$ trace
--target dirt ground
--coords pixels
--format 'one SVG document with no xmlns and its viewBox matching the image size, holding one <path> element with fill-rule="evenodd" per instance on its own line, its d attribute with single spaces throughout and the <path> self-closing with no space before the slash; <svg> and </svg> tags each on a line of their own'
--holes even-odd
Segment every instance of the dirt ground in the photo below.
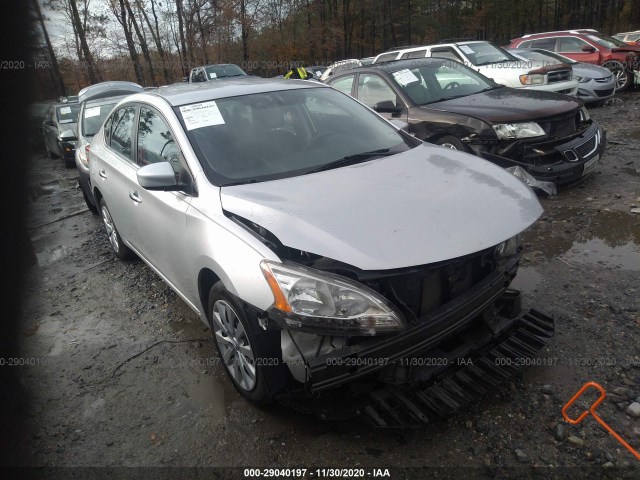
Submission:
<svg viewBox="0 0 640 480">
<path fill-rule="evenodd" d="M 29 366 L 18 366 L 32 402 L 28 405 L 30 466 L 65 467 L 327 467 L 388 469 L 392 479 L 450 473 L 452 477 L 530 478 L 534 473 L 542 478 L 640 478 L 640 463 L 589 417 L 576 427 L 563 422 L 561 408 L 585 381 L 599 382 L 609 394 L 599 409 L 601 417 L 640 451 L 640 420 L 627 413 L 628 406 L 640 400 L 640 214 L 631 212 L 640 205 L 640 91 L 623 94 L 611 105 L 590 109 L 592 117 L 606 128 L 610 144 L 596 172 L 581 185 L 560 192 L 554 199 L 541 198 L 546 213 L 525 235 L 526 253 L 514 285 L 524 290 L 526 304 L 556 317 L 556 335 L 542 355 L 549 364 L 534 366 L 478 404 L 444 421 L 416 430 L 375 430 L 357 422 L 326 423 L 283 407 L 255 408 L 241 399 L 224 375 L 209 331 L 189 308 L 142 261 L 120 262 L 112 254 L 100 220 L 88 211 L 76 186 L 76 171 L 39 154 L 33 160 L 30 192 L 33 209 L 29 224 L 35 257 L 29 276 L 22 329 L 23 358 Z M 243 469 L 229 473 L 234 478 L 245 478 Z"/>
</svg>

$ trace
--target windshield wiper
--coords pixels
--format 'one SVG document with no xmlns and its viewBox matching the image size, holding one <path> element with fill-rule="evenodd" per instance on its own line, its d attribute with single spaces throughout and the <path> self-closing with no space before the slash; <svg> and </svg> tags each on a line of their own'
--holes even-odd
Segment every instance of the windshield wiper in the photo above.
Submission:
<svg viewBox="0 0 640 480">
<path fill-rule="evenodd" d="M 309 174 L 329 170 L 335 168 L 354 164 L 368 160 L 374 157 L 391 155 L 389 147 L 385 149 L 383 149 L 360 153 L 346 156 L 315 168 L 314 168 L 304 173 Z"/>
</svg>

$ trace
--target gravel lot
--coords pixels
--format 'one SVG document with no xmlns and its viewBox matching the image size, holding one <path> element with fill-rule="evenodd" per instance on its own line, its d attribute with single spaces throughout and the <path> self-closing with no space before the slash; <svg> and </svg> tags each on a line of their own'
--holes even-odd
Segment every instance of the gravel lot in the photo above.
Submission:
<svg viewBox="0 0 640 480">
<path fill-rule="evenodd" d="M 30 465 L 65 467 L 336 467 L 389 469 L 392 478 L 421 478 L 439 472 L 440 477 L 530 478 L 534 472 L 542 478 L 640 478 L 640 463 L 589 417 L 577 427 L 563 422 L 560 408 L 589 379 L 600 383 L 609 394 L 599 409 L 601 417 L 640 451 L 640 419 L 630 404 L 640 401 L 640 216 L 631 211 L 640 207 L 640 92 L 628 92 L 611 105 L 591 109 L 591 115 L 607 129 L 610 145 L 597 171 L 582 184 L 542 201 L 546 213 L 525 236 L 526 254 L 514 284 L 523 290 L 526 304 L 556 317 L 556 336 L 541 355 L 547 365 L 534 366 L 482 402 L 442 422 L 417 430 L 373 430 L 357 422 L 327 423 L 280 406 L 259 409 L 243 401 L 225 377 L 209 332 L 188 307 L 142 261 L 120 262 L 112 254 L 100 220 L 87 210 L 75 181 L 76 172 L 41 155 L 34 157 L 30 188 L 32 208 L 29 224 L 35 259 L 27 281 L 28 293 L 21 330 L 23 355 L 32 365 L 19 367 L 31 401 L 27 408 Z M 243 479 L 242 469 L 228 474 Z"/>
</svg>

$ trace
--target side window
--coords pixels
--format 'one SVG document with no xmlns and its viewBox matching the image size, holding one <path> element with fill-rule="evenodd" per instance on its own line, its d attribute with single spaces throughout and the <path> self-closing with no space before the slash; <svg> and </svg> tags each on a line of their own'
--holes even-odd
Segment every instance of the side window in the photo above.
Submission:
<svg viewBox="0 0 640 480">
<path fill-rule="evenodd" d="M 422 49 L 424 50 L 420 50 L 408 52 L 404 53 L 401 58 L 404 59 L 409 59 L 424 58 L 426 55 L 426 49 Z"/>
<path fill-rule="evenodd" d="M 396 60 L 396 58 L 398 54 L 397 50 L 396 52 L 393 52 L 385 54 L 380 55 L 377 59 L 375 63 L 381 63 Z"/>
<path fill-rule="evenodd" d="M 556 45 L 557 37 L 551 38 L 545 38 L 534 40 L 530 42 L 532 48 L 537 48 L 552 51 L 556 51 Z M 521 48 L 528 48 L 530 47 L 525 47 L 521 45 Z"/>
<path fill-rule="evenodd" d="M 365 73 L 359 75 L 358 86 L 358 99 L 367 106 L 371 107 L 380 102 L 388 100 L 397 106 L 399 102 L 395 93 L 387 83 L 380 76 L 372 74 L 363 74 Z"/>
<path fill-rule="evenodd" d="M 516 48 L 521 48 L 525 49 L 528 48 L 532 48 L 532 42 L 530 39 L 529 41 L 525 41 L 519 44 Z"/>
<path fill-rule="evenodd" d="M 203 82 L 207 81 L 206 75 L 204 69 L 198 69 L 196 73 L 195 74 L 195 80 L 193 81 L 199 82 Z"/>
<path fill-rule="evenodd" d="M 431 57 L 450 59 L 459 62 L 464 62 L 460 55 L 451 48 L 435 48 L 431 49 Z"/>
<path fill-rule="evenodd" d="M 112 117 L 112 123 L 110 143 L 111 148 L 122 155 L 133 160 L 133 131 L 136 107 L 132 106 L 128 106 L 118 109 Z"/>
<path fill-rule="evenodd" d="M 587 42 L 575 37 L 561 37 L 560 39 L 559 52 L 582 52 L 582 47 L 587 46 L 591 46 Z"/>
<path fill-rule="evenodd" d="M 349 76 L 342 77 L 330 83 L 331 86 L 340 91 L 349 95 L 351 95 L 353 82 L 354 82 L 355 75 L 347 75 Z"/>
<path fill-rule="evenodd" d="M 155 111 L 141 106 L 139 120 L 137 144 L 137 163 L 141 166 L 159 162 L 169 162 L 173 168 L 175 173 L 178 174 L 181 168 L 181 153 L 179 148 L 174 139 L 170 129 L 163 119 L 155 112 Z"/>
</svg>

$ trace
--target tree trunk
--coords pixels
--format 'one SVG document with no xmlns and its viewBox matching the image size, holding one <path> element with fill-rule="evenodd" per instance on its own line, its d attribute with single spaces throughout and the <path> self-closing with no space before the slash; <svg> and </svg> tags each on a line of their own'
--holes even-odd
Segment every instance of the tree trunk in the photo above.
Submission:
<svg viewBox="0 0 640 480">
<path fill-rule="evenodd" d="M 154 19 L 155 26 L 155 30 L 147 14 L 140 4 L 140 0 L 136 0 L 136 4 L 148 26 L 151 33 L 152 39 L 154 42 L 162 63 L 164 80 L 166 84 L 172 83 L 172 77 L 168 68 L 166 54 L 162 45 L 160 35 L 158 18 L 155 9 L 155 0 L 151 0 L 151 8 Z"/>
<path fill-rule="evenodd" d="M 124 0 L 125 5 L 127 9 L 128 13 L 137 36 L 146 62 L 148 66 L 151 82 L 154 86 L 156 84 L 155 75 L 153 65 L 148 47 L 146 40 L 142 34 L 139 27 L 130 5 L 129 0 Z"/>
<path fill-rule="evenodd" d="M 66 94 L 66 88 L 64 84 L 64 81 L 60 73 L 58 62 L 49 37 L 43 18 L 38 0 L 33 0 L 37 17 L 42 29 L 48 52 L 51 63 L 51 70 L 53 77 L 55 86 L 58 96 Z"/>
<path fill-rule="evenodd" d="M 97 83 L 101 80 L 92 55 L 89 49 L 84 29 L 82 27 L 82 23 L 77 9 L 76 0 L 68 0 L 71 8 L 73 22 L 79 37 L 81 46 L 88 70 L 89 78 L 92 84 Z"/>
<path fill-rule="evenodd" d="M 189 71 L 185 63 L 187 59 L 187 51 L 184 30 L 183 5 L 182 0 L 176 0 L 176 12 L 178 16 L 178 25 L 179 31 L 180 45 L 182 52 L 182 62 L 181 66 L 182 72 L 182 76 L 185 77 L 188 75 Z"/>
<path fill-rule="evenodd" d="M 126 7 L 125 8 L 124 0 L 119 0 L 120 12 L 120 16 L 116 15 L 123 28 L 127 45 L 134 69 L 137 81 L 141 85 L 145 84 L 143 72 L 138 60 L 138 56 L 130 29 L 128 23 Z"/>
<path fill-rule="evenodd" d="M 248 43 L 249 33 L 247 15 L 246 9 L 247 5 L 247 0 L 241 0 L 240 5 L 241 13 L 240 11 L 241 23 L 241 33 L 243 56 L 243 60 L 245 63 L 249 61 L 248 47 Z"/>
</svg>

